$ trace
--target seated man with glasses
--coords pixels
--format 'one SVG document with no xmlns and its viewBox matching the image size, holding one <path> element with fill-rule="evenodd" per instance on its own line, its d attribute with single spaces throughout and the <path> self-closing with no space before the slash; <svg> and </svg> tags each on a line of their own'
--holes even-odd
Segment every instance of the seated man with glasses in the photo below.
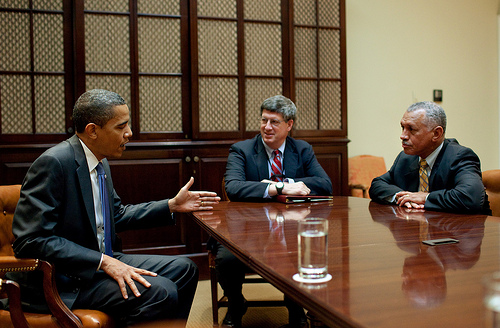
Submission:
<svg viewBox="0 0 500 328">
<path fill-rule="evenodd" d="M 236 143 L 230 147 L 225 176 L 225 188 L 230 201 L 271 201 L 273 197 L 280 194 L 291 195 L 332 195 L 332 182 L 317 160 L 311 145 L 302 140 L 297 140 L 288 136 L 296 119 L 296 106 L 291 100 L 280 95 L 266 99 L 261 106 L 261 122 L 260 133 L 251 139 Z M 212 239 L 208 245 L 216 256 L 216 267 L 220 283 L 229 302 L 228 312 L 223 323 L 223 327 L 240 327 L 242 317 L 246 310 L 242 293 L 242 285 L 245 273 L 248 269 L 230 252 Z M 289 315 L 289 322 L 288 327 L 304 327 L 307 323 L 303 309 L 285 297 Z"/>
</svg>

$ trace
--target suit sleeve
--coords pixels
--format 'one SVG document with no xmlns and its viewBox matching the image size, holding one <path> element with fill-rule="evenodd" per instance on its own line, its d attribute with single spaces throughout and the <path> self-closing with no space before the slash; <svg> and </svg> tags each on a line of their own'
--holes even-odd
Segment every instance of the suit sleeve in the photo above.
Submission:
<svg viewBox="0 0 500 328">
<path fill-rule="evenodd" d="M 390 204 L 393 197 L 397 192 L 403 191 L 403 189 L 397 185 L 394 178 L 396 169 L 401 159 L 402 153 L 400 153 L 395 160 L 390 170 L 384 174 L 380 176 L 373 179 L 371 185 L 369 189 L 369 194 L 371 199 L 377 202 L 384 204 Z"/>
<path fill-rule="evenodd" d="M 256 164 L 252 163 L 253 159 L 248 158 L 242 149 L 233 145 L 230 149 L 226 167 L 225 180 L 225 186 L 229 199 L 234 201 L 237 200 L 262 201 L 268 184 L 257 181 L 258 169 Z M 254 169 L 255 177 L 249 177 L 247 172 Z"/>
<path fill-rule="evenodd" d="M 486 201 L 485 190 L 482 182 L 479 157 L 469 148 L 462 147 L 453 157 L 452 163 L 441 163 L 449 166 L 448 176 L 441 181 L 435 181 L 431 184 L 441 184 L 447 187 L 439 190 L 432 190 L 426 200 L 425 208 L 429 210 L 441 210 L 458 212 L 477 213 L 481 212 Z M 441 179 L 441 176 L 436 176 L 436 179 Z"/>
<path fill-rule="evenodd" d="M 301 181 L 310 189 L 312 195 L 331 195 L 333 189 L 331 180 L 318 161 L 315 155 L 311 145 L 308 145 L 301 153 L 300 157 L 303 163 L 304 171 L 304 177 L 299 177 L 293 180 L 296 181 Z"/>
</svg>

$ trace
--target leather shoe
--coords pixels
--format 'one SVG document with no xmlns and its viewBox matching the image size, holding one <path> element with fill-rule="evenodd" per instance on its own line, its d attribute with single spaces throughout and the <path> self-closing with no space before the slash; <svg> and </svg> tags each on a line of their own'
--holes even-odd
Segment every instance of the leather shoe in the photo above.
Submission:
<svg viewBox="0 0 500 328">
<path fill-rule="evenodd" d="M 238 318 L 233 318 L 233 316 L 228 311 L 225 316 L 222 323 L 221 328 L 241 328 L 241 326 L 242 316 L 241 316 Z"/>
<path fill-rule="evenodd" d="M 246 312 L 248 308 L 247 303 L 247 302 L 244 298 L 242 307 L 240 306 L 234 307 L 236 306 L 230 306 L 224 318 L 222 323 L 221 328 L 241 328 L 242 324 L 242 318 L 243 316 Z"/>
<path fill-rule="evenodd" d="M 279 327 L 281 328 L 309 328 L 309 326 L 307 322 L 303 322 L 301 323 L 290 324 L 286 324 L 282 326 Z"/>
<path fill-rule="evenodd" d="M 309 328 L 309 326 L 308 322 L 306 318 L 301 318 L 300 321 L 296 322 L 289 322 L 289 323 L 282 326 L 279 328 Z"/>
</svg>

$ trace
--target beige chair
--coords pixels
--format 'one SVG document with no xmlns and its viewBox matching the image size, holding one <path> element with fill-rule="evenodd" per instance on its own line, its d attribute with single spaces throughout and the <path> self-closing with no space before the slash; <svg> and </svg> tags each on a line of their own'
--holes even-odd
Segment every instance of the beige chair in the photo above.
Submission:
<svg viewBox="0 0 500 328">
<path fill-rule="evenodd" d="M 495 170 L 489 170 L 482 172 L 482 178 L 484 186 L 485 186 L 493 216 L 500 216 L 500 169 Z"/>
<path fill-rule="evenodd" d="M 383 157 L 368 155 L 360 155 L 348 158 L 348 182 L 350 191 L 352 196 L 364 198 L 369 198 L 368 190 L 369 190 L 372 180 L 377 177 L 387 172 L 385 162 Z"/>
</svg>

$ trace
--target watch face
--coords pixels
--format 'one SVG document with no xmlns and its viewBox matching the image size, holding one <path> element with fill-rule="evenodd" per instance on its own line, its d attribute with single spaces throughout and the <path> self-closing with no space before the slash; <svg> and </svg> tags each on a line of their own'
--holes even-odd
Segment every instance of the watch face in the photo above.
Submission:
<svg viewBox="0 0 500 328">
<path fill-rule="evenodd" d="M 276 188 L 283 188 L 284 187 L 284 183 L 283 182 L 279 182 L 277 183 L 276 184 Z"/>
</svg>

